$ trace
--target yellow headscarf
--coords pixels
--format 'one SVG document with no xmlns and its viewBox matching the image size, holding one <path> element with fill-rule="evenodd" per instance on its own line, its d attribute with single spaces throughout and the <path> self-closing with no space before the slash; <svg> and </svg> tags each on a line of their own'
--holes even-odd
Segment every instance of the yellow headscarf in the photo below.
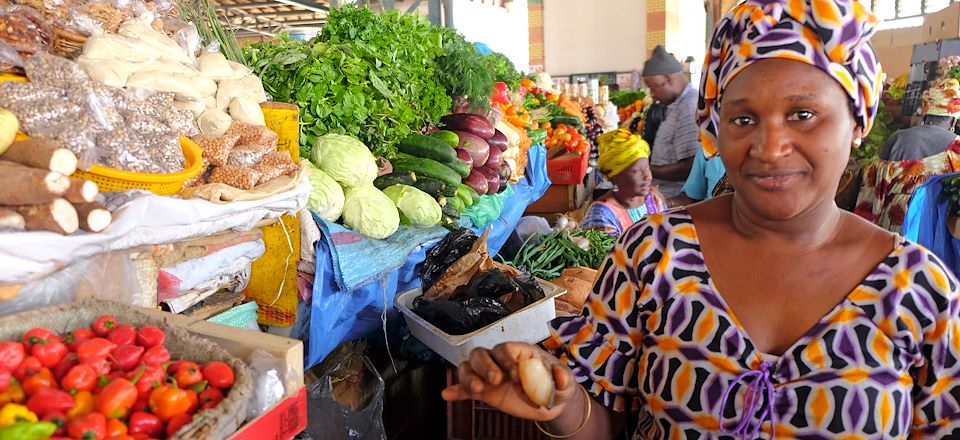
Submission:
<svg viewBox="0 0 960 440">
<path fill-rule="evenodd" d="M 599 155 L 597 163 L 598 170 L 609 178 L 617 175 L 640 159 L 650 157 L 650 146 L 639 136 L 625 129 L 617 129 L 617 130 L 605 133 L 598 138 Z"/>
</svg>

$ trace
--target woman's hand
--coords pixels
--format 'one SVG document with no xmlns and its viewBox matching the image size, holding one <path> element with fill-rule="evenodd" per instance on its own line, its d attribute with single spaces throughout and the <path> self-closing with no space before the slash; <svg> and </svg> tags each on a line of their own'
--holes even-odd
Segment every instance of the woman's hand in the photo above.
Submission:
<svg viewBox="0 0 960 440">
<path fill-rule="evenodd" d="M 524 343 L 503 343 L 490 350 L 478 348 L 472 351 L 468 361 L 461 364 L 458 369 L 459 383 L 449 387 L 442 392 L 442 397 L 447 401 L 470 400 L 478 400 L 516 417 L 539 421 L 550 421 L 562 415 L 567 404 L 576 399 L 583 399 L 583 393 L 578 391 L 578 386 L 570 369 L 558 359 L 533 345 Z M 551 372 L 555 386 L 555 394 L 551 408 L 541 407 L 531 402 L 521 388 L 518 367 L 519 361 L 535 357 L 540 358 Z"/>
</svg>

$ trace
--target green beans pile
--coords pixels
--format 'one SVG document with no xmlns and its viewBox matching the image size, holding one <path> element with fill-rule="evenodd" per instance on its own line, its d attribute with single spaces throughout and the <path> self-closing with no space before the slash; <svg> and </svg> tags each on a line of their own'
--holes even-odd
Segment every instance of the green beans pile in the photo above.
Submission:
<svg viewBox="0 0 960 440">
<path fill-rule="evenodd" d="M 942 180 L 943 192 L 948 195 L 952 202 L 950 211 L 955 215 L 960 215 L 960 175 L 945 178 Z"/>
<path fill-rule="evenodd" d="M 570 231 L 563 230 L 544 235 L 529 237 L 513 260 L 506 263 L 518 268 L 524 268 L 536 277 L 547 280 L 552 280 L 558 278 L 564 269 L 570 267 L 583 267 L 598 268 L 612 247 L 616 239 L 612 236 L 602 231 L 578 230 Z M 585 250 L 577 245 L 571 238 L 578 237 L 588 240 L 590 244 L 589 249 Z M 540 237 L 539 244 L 531 241 L 536 237 Z"/>
</svg>

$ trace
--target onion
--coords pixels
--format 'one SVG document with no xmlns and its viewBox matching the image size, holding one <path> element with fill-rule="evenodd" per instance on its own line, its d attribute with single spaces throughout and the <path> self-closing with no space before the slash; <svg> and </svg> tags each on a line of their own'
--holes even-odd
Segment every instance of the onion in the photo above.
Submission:
<svg viewBox="0 0 960 440">
<path fill-rule="evenodd" d="M 525 394 L 531 402 L 539 406 L 549 408 L 553 402 L 555 391 L 555 383 L 551 372 L 540 358 L 529 358 L 519 361 L 518 370 L 521 386 Z"/>
<path fill-rule="evenodd" d="M 479 167 L 484 165 L 487 161 L 489 156 L 490 148 L 486 141 L 476 135 L 463 131 L 454 131 L 459 137 L 460 141 L 458 148 L 462 149 L 468 152 L 472 159 L 472 163 L 474 167 Z"/>
<path fill-rule="evenodd" d="M 486 139 L 489 146 L 504 151 L 508 148 L 508 140 L 505 134 L 496 128 L 493 138 Z"/>
<path fill-rule="evenodd" d="M 485 167 L 493 169 L 498 169 L 502 161 L 502 153 L 500 149 L 494 148 L 490 148 L 488 158 L 484 165 Z"/>
<path fill-rule="evenodd" d="M 499 176 L 496 171 L 489 168 L 483 167 L 473 169 L 478 172 L 487 179 L 488 187 L 487 194 L 496 194 L 499 189 Z"/>
<path fill-rule="evenodd" d="M 481 195 L 486 194 L 489 188 L 487 178 L 481 173 L 476 170 L 478 169 L 473 169 L 470 174 L 467 178 L 463 179 L 463 183 L 467 185 Z"/>
</svg>

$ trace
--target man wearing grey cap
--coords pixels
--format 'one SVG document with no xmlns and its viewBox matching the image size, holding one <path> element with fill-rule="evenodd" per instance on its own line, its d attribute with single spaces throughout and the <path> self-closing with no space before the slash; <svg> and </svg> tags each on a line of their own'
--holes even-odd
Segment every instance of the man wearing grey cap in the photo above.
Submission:
<svg viewBox="0 0 960 440">
<path fill-rule="evenodd" d="M 699 138 L 699 131 L 695 118 L 698 94 L 683 71 L 682 64 L 659 44 L 654 50 L 652 57 L 646 62 L 642 73 L 645 84 L 650 89 L 653 100 L 667 106 L 666 115 L 657 132 L 651 148 L 650 165 L 653 176 L 653 185 L 657 185 L 664 196 L 668 199 L 679 194 L 691 170 L 696 152 L 701 149 Z"/>
</svg>

